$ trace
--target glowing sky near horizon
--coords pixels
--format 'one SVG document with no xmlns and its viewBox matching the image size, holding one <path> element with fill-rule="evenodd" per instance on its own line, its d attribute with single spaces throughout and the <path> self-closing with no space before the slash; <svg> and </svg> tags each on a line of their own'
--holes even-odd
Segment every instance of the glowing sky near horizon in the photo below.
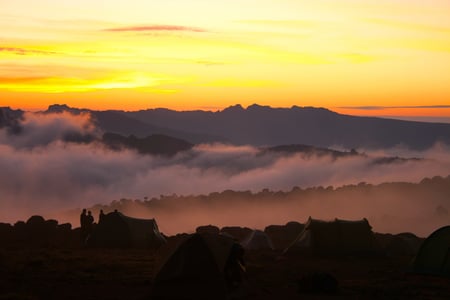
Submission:
<svg viewBox="0 0 450 300">
<path fill-rule="evenodd" d="M 372 115 L 450 117 L 450 1 L 440 0 L 419 1 L 415 0 L 343 0 L 339 1 L 265 0 L 230 0 L 226 1 L 184 0 L 149 1 L 145 0 L 76 0 L 0 0 L 0 106 L 27 109 L 43 109 L 54 103 L 65 103 L 71 106 L 98 109 L 117 109 L 132 110 L 156 107 L 166 107 L 174 109 L 220 109 L 238 102 L 245 106 L 255 103 L 282 107 L 295 105 L 325 107 L 348 114 Z"/>
</svg>

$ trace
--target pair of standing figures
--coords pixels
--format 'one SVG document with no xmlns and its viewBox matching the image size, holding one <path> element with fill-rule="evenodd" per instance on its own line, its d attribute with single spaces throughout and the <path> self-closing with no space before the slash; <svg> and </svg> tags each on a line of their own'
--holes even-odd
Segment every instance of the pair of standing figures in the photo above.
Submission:
<svg viewBox="0 0 450 300">
<path fill-rule="evenodd" d="M 80 216 L 81 234 L 81 238 L 83 243 L 85 242 L 87 238 L 92 232 L 94 224 L 94 218 L 92 215 L 91 211 L 88 211 L 84 208 Z"/>
</svg>

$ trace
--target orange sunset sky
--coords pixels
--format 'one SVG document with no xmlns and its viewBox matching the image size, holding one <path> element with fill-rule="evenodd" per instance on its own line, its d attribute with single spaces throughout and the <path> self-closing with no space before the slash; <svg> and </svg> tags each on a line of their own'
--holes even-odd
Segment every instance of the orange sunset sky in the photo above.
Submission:
<svg viewBox="0 0 450 300">
<path fill-rule="evenodd" d="M 338 1 L 310 0 L 170 0 L 160 1 L 138 0 L 0 0 L 0 105 L 32 110 L 45 109 L 49 104 L 64 103 L 76 107 L 134 110 L 157 107 L 166 107 L 179 110 L 203 109 L 216 110 L 238 103 L 246 106 L 255 103 L 287 108 L 291 105 L 325 107 L 341 113 L 386 116 L 421 116 L 450 118 L 450 0 L 342 0 Z"/>
</svg>

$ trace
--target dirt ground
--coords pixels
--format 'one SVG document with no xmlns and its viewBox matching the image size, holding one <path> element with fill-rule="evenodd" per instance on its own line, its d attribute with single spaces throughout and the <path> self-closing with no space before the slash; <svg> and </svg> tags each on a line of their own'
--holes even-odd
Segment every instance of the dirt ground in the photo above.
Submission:
<svg viewBox="0 0 450 300">
<path fill-rule="evenodd" d="M 450 279 L 428 276 L 413 275 L 407 272 L 411 257 L 391 258 L 357 258 L 353 257 L 327 258 L 307 257 L 303 255 L 292 255 L 281 259 L 276 253 L 264 252 L 246 253 L 247 266 L 246 287 L 242 299 L 450 299 Z M 155 253 L 149 250 L 75 249 L 32 249 L 2 248 L 0 252 L 0 299 L 151 299 L 152 278 L 157 257 Z M 338 282 L 338 291 L 333 293 L 298 291 L 298 280 L 312 273 L 322 272 L 332 275 Z"/>
</svg>

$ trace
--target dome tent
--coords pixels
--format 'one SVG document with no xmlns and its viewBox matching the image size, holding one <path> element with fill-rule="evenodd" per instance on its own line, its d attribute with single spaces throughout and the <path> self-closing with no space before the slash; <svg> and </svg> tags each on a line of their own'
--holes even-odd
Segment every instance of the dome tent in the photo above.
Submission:
<svg viewBox="0 0 450 300">
<path fill-rule="evenodd" d="M 413 262 L 413 271 L 419 273 L 438 275 L 446 276 L 450 276 L 450 226 L 445 226 L 435 231 L 425 240 L 420 248 L 418 253 Z"/>
<path fill-rule="evenodd" d="M 357 255 L 380 254 L 380 249 L 376 242 L 375 237 L 368 222 L 365 218 L 361 220 L 352 221 L 336 219 L 333 221 L 325 221 L 313 219 L 310 216 L 303 230 L 291 244 L 289 247 L 284 250 L 284 253 L 299 251 L 322 255 Z"/>
<path fill-rule="evenodd" d="M 166 243 L 166 241 L 162 234 L 160 233 L 155 219 L 141 219 L 129 217 L 119 212 L 115 211 L 105 215 L 102 221 L 95 226 L 94 230 L 87 240 L 87 245 L 95 247 L 111 247 L 115 248 L 140 247 L 144 247 L 157 248 Z"/>
<path fill-rule="evenodd" d="M 274 250 L 274 247 L 272 242 L 269 236 L 264 232 L 260 230 L 255 230 L 240 244 L 247 250 Z"/>
<path fill-rule="evenodd" d="M 229 284 L 230 268 L 236 260 L 236 255 L 242 247 L 232 239 L 222 235 L 204 234 L 197 233 L 186 236 L 172 244 L 170 243 L 160 249 L 160 256 L 158 265 L 156 269 L 151 299 L 229 299 L 231 288 Z"/>
</svg>

